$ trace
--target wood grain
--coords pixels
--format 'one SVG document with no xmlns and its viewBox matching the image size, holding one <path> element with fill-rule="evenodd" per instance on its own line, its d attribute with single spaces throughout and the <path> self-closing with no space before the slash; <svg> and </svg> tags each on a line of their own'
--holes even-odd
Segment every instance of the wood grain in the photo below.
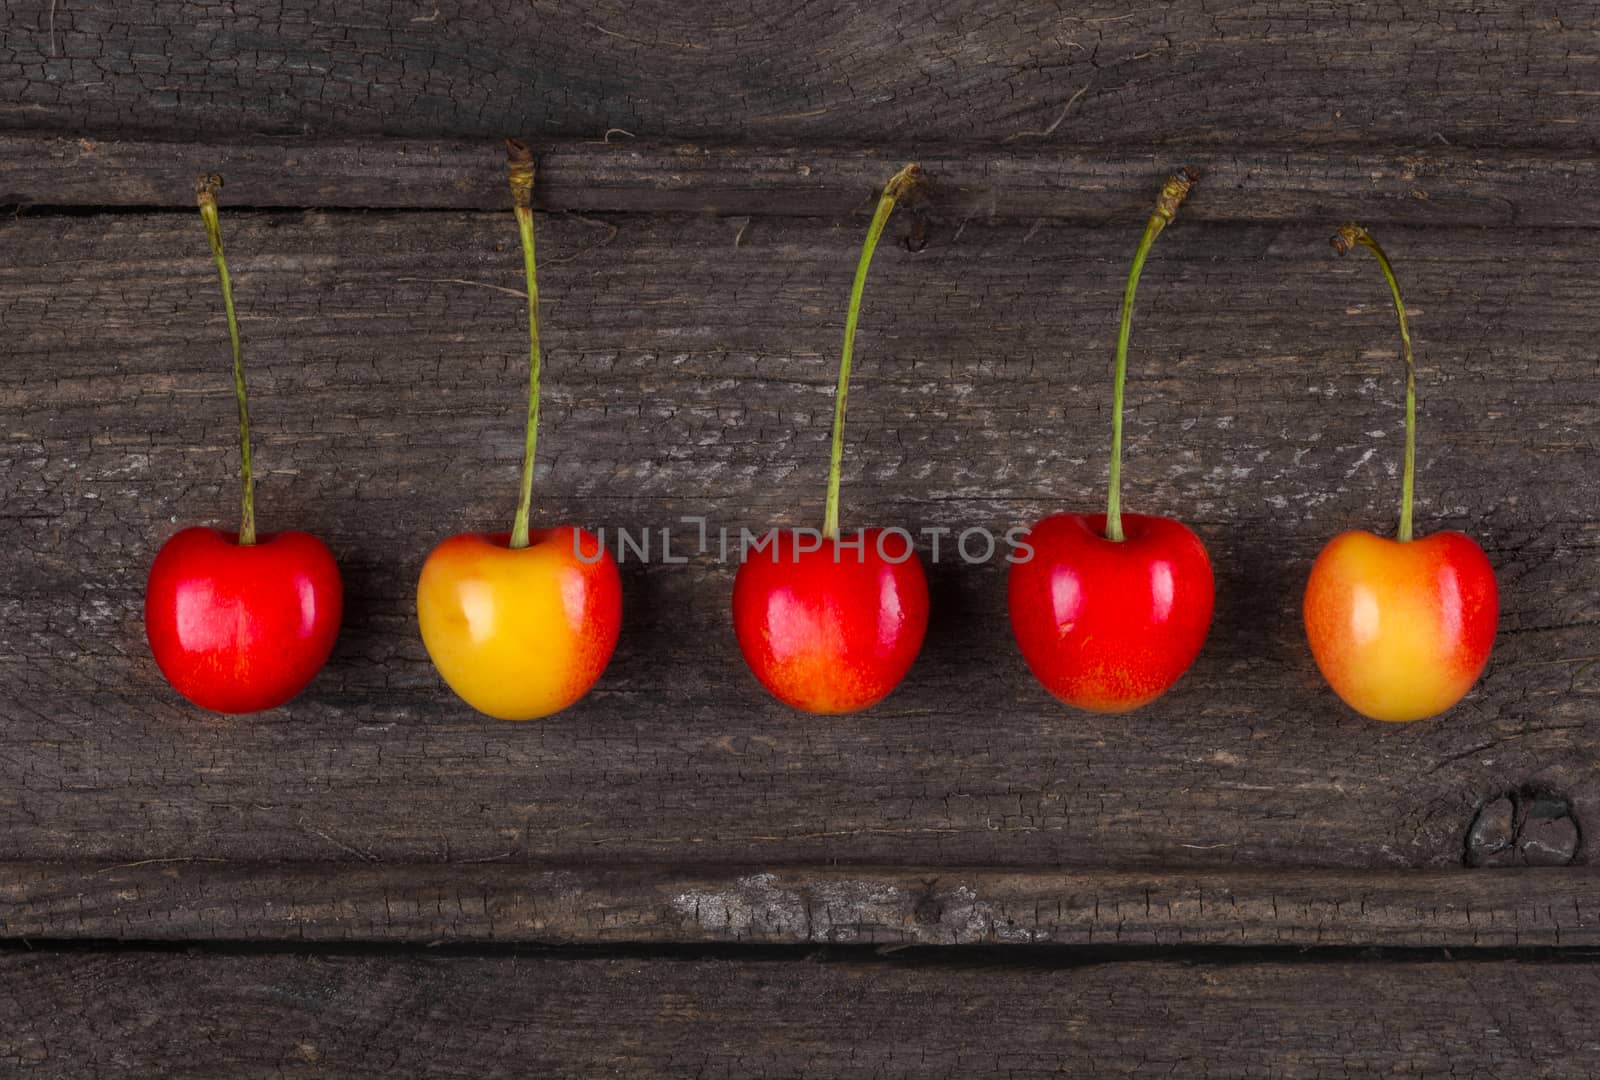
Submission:
<svg viewBox="0 0 1600 1080">
<path fill-rule="evenodd" d="M 1102 223 L 1145 212 L 1164 173 L 1187 165 L 1203 173 L 1203 184 L 1182 211 L 1187 221 L 1336 223 L 1352 217 L 1368 224 L 1516 227 L 1592 227 L 1600 217 L 1600 162 L 1591 155 L 1548 152 L 1482 152 L 1447 148 L 1241 150 L 1231 147 L 1041 149 L 1017 147 L 920 147 L 915 153 L 930 182 L 930 195 L 914 205 L 926 219 L 944 223 L 1065 221 Z M 193 207 L 193 178 L 218 171 L 226 177 L 225 204 L 247 207 L 506 209 L 503 150 L 497 141 L 342 140 L 304 144 L 273 142 L 197 144 L 0 134 L 0 203 L 26 207 Z M 539 140 L 536 203 L 558 211 L 842 217 L 870 211 L 871 196 L 904 161 L 902 154 L 837 146 L 759 146 L 636 140 Z"/>
<path fill-rule="evenodd" d="M 1360 721 L 1330 697 L 1301 644 L 1297 596 L 1315 550 L 1340 528 L 1392 528 L 1401 424 L 1392 312 L 1373 266 L 1329 254 L 1321 227 L 1180 224 L 1162 239 L 1142 290 L 1130 395 L 1128 506 L 1188 519 L 1210 545 L 1219 572 L 1219 612 L 1206 653 L 1170 697 L 1131 718 L 1089 718 L 1058 707 L 1031 681 L 1007 636 L 1001 565 L 967 566 L 945 549 L 931 572 L 936 616 L 925 652 L 902 690 L 867 715 L 819 724 L 770 702 L 744 670 L 726 620 L 732 567 L 702 555 L 683 565 L 624 563 L 627 619 L 616 659 L 594 694 L 571 712 L 532 727 L 476 718 L 441 687 L 415 637 L 411 590 L 423 554 L 439 537 L 509 516 L 518 456 L 524 342 L 509 214 L 225 213 L 251 370 L 263 525 L 308 527 L 329 539 L 348 574 L 348 623 L 329 669 L 288 709 L 226 722 L 187 709 L 162 683 L 141 640 L 140 591 L 154 549 L 182 521 L 225 521 L 235 505 L 225 338 L 200 225 L 186 213 L 3 220 L 0 307 L 8 359 L 0 375 L 0 854 L 11 859 L 471 860 L 744 866 L 851 864 L 1112 868 L 1446 868 L 1460 865 L 1476 809 L 1513 789 L 1567 797 L 1588 852 L 1600 782 L 1595 654 L 1599 371 L 1593 361 L 1591 269 L 1600 258 L 1596 234 L 1390 228 L 1384 234 L 1412 303 L 1422 382 L 1419 522 L 1470 530 L 1498 565 L 1505 607 L 1495 660 L 1479 689 L 1443 720 L 1391 728 Z M 549 368 L 538 504 L 541 518 L 654 530 L 694 514 L 734 529 L 811 522 L 820 509 L 839 323 L 860 233 L 859 220 L 542 216 Z M 847 436 L 845 522 L 1004 529 L 1052 510 L 1100 504 L 1115 303 L 1138 217 L 1114 228 L 969 224 L 932 231 L 921 254 L 886 244 L 869 288 Z"/>
<path fill-rule="evenodd" d="M 457 864 L 327 863 L 253 864 L 160 860 L 130 864 L 0 864 L 0 937 L 30 941 L 82 939 L 144 942 L 413 943 L 454 945 L 667 944 L 950 946 L 1132 946 L 1553 948 L 1600 946 L 1600 877 L 1584 868 L 1531 871 L 1371 871 L 1063 872 L 960 868 L 785 867 L 698 873 L 670 867 L 551 868 L 499 863 Z"/>
<path fill-rule="evenodd" d="M 94 135 L 136 132 L 192 142 L 256 132 L 296 140 L 341 135 L 452 137 L 532 133 L 598 138 L 615 129 L 642 136 L 760 141 L 814 140 L 876 144 L 1050 142 L 1066 145 L 1227 143 L 1241 139 L 1275 145 L 1372 144 L 1593 148 L 1600 131 L 1591 98 L 1600 86 L 1600 14 L 1588 7 L 1493 0 L 1467 5 L 1362 8 L 1280 0 L 1232 5 L 1002 4 L 994 2 L 766 5 L 698 0 L 658 8 L 624 2 L 507 4 L 484 0 L 313 0 L 216 4 L 200 0 L 12 0 L 0 16 L 0 125 Z"/>
<path fill-rule="evenodd" d="M 1495 0 L 1463 5 L 927 3 L 881 6 L 458 0 L 10 0 L 0 10 L 0 1070 L 34 1077 L 969 1076 L 1576 1077 L 1594 1075 L 1600 881 L 1589 868 L 1600 796 L 1600 370 L 1594 358 L 1600 8 Z M 1208 650 L 1172 695 L 1133 718 L 1091 718 L 1059 708 L 1029 679 L 1008 638 L 1002 564 L 965 565 L 944 538 L 928 646 L 903 689 L 866 715 L 820 723 L 774 705 L 745 672 L 726 621 L 732 566 L 710 554 L 624 565 L 627 622 L 616 660 L 589 699 L 552 721 L 517 727 L 477 717 L 444 691 L 416 639 L 411 590 L 424 552 L 450 531 L 505 525 L 521 442 L 522 315 L 498 138 L 536 141 L 548 367 L 537 508 L 541 517 L 695 539 L 690 514 L 737 532 L 818 517 L 843 300 L 872 191 L 905 160 L 921 159 L 936 183 L 893 227 L 868 291 L 846 445 L 845 522 L 997 530 L 1101 503 L 1113 322 L 1125 264 L 1159 176 L 1182 164 L 1207 175 L 1147 271 L 1135 337 L 1126 503 L 1193 523 L 1218 565 L 1219 608 Z M 158 544 L 183 522 L 226 524 L 235 504 L 226 336 L 189 186 L 196 171 L 225 172 L 224 216 L 250 362 L 262 522 L 325 535 L 347 575 L 347 624 L 329 669 L 288 709 L 228 722 L 190 710 L 159 680 L 142 639 L 142 581 Z M 1401 426 L 1392 314 L 1374 267 L 1326 252 L 1328 228 L 1350 217 L 1378 229 L 1406 284 L 1422 370 L 1419 525 L 1465 528 L 1483 542 L 1501 577 L 1502 631 L 1486 679 L 1446 718 L 1397 728 L 1361 722 L 1330 697 L 1301 644 L 1297 596 L 1317 547 L 1344 527 L 1392 527 Z"/>
<path fill-rule="evenodd" d="M 1344 959 L 1310 963 L 1143 960 L 1091 964 L 937 965 L 891 960 L 811 963 L 653 959 L 471 958 L 45 952 L 0 954 L 0 994 L 9 1022 L 0 1029 L 0 1061 L 31 1077 L 251 1077 L 262 1076 L 413 1077 L 632 1076 L 905 1078 L 1226 1076 L 1323 1077 L 1589 1077 L 1597 1051 L 1589 1002 L 1600 989 L 1600 967 L 1591 962 L 1521 961 L 1365 963 Z"/>
</svg>

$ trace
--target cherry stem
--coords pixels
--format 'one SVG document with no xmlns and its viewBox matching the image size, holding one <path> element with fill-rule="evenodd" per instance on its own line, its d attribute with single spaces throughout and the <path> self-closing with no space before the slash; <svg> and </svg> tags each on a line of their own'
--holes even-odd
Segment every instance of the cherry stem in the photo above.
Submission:
<svg viewBox="0 0 1600 1080">
<path fill-rule="evenodd" d="M 1121 478 L 1123 417 L 1128 348 L 1136 291 L 1146 258 L 1157 236 L 1174 218 L 1178 208 L 1200 176 L 1194 169 L 1184 168 L 1181 172 L 1168 177 L 1161 190 L 1156 207 L 1146 226 L 1129 272 L 1122 303 L 1116 356 L 1112 407 L 1113 423 L 1106 521 L 1106 538 L 1116 543 L 1125 540 L 1121 512 Z"/>
<path fill-rule="evenodd" d="M 826 538 L 838 537 L 839 495 L 845 415 L 854 344 L 866 279 L 875 250 L 896 202 L 912 193 L 923 182 L 919 165 L 912 163 L 905 166 L 890 179 L 882 191 L 859 258 L 850 296 L 845 332 L 838 374 L 829 471 L 822 535 Z"/>
<path fill-rule="evenodd" d="M 524 260 L 528 306 L 530 369 L 524 455 L 520 484 L 520 494 L 509 546 L 514 549 L 526 548 L 529 543 L 529 526 L 540 401 L 541 354 L 539 332 L 539 306 L 533 226 L 532 198 L 535 170 L 530 148 L 519 140 L 508 138 L 506 142 L 509 186 L 511 190 Z"/>
<path fill-rule="evenodd" d="M 242 508 L 238 542 L 242 547 L 256 544 L 249 412 L 241 348 L 230 277 L 225 258 L 216 201 L 216 196 L 224 184 L 219 175 L 206 175 L 196 179 L 196 199 L 219 274 L 232 348 L 233 371 L 237 403 L 241 462 Z"/>
<path fill-rule="evenodd" d="M 1391 263 L 1380 245 L 1363 227 L 1347 223 L 1339 228 L 1330 243 L 1341 257 L 1358 245 L 1370 250 L 1376 259 L 1390 289 L 1398 319 L 1406 377 L 1405 446 L 1400 514 L 1397 536 L 1402 543 L 1413 539 L 1413 511 L 1415 466 L 1416 382 L 1412 342 L 1409 333 L 1406 311 Z"/>
</svg>

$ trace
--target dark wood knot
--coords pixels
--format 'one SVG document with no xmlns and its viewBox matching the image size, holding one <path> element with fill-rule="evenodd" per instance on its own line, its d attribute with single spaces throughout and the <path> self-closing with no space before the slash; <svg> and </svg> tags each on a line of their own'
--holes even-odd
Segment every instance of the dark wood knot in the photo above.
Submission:
<svg viewBox="0 0 1600 1080">
<path fill-rule="evenodd" d="M 1492 797 L 1481 806 L 1467 830 L 1464 861 L 1467 867 L 1560 866 L 1573 864 L 1581 847 L 1582 837 L 1580 826 L 1567 799 L 1551 792 L 1524 787 Z"/>
</svg>

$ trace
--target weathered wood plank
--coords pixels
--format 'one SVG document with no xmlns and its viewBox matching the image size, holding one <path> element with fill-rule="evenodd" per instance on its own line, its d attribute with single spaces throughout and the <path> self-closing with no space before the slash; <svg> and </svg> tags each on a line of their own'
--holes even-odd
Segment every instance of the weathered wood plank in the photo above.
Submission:
<svg viewBox="0 0 1600 1080">
<path fill-rule="evenodd" d="M 1085 4 L 903 3 L 891 8 L 703 2 L 643 7 L 622 1 L 509 5 L 488 0 L 307 0 L 303 3 L 93 0 L 11 0 L 0 17 L 0 126 L 94 133 L 139 132 L 190 140 L 200 133 L 258 133 L 293 138 L 354 134 L 454 137 L 523 131 L 599 138 L 611 128 L 648 136 L 887 143 L 944 139 L 1098 144 L 1254 140 L 1297 147 L 1317 143 L 1593 148 L 1600 129 L 1591 101 L 1600 83 L 1600 15 L 1586 6 L 1529 5 L 1509 0 L 1410 9 L 1334 7 L 1301 0 L 1269 0 L 1217 9 L 1185 4 L 1133 8 L 1107 0 Z"/>
<path fill-rule="evenodd" d="M 1317 1080 L 1326 1077 L 1590 1077 L 1599 1051 L 1590 1003 L 1600 991 L 1600 964 L 1552 961 L 1243 963 L 1139 961 L 1084 965 L 933 965 L 895 960 L 797 963 L 524 957 L 330 956 L 16 952 L 0 955 L 0 996 L 9 1022 L 0 1027 L 0 1060 L 30 1077 L 342 1077 L 651 1076 L 865 1078 L 1230 1076 Z"/>
<path fill-rule="evenodd" d="M 920 210 L 934 221 L 1106 221 L 1143 212 L 1163 173 L 1185 165 L 1201 170 L 1205 182 L 1184 210 L 1185 220 L 1335 222 L 1354 217 L 1370 225 L 1382 223 L 1587 228 L 1600 221 L 1600 162 L 1591 156 L 1520 151 L 1477 152 L 1437 146 L 1377 153 L 1367 150 L 1128 149 L 920 148 L 915 153 L 933 185 Z M 59 206 L 191 207 L 194 175 L 219 171 L 227 177 L 226 201 L 240 207 L 505 209 L 503 151 L 497 141 L 348 140 L 323 143 L 180 144 L 0 134 L 0 204 Z M 709 212 L 727 215 L 843 216 L 870 211 L 871 194 L 904 162 L 894 151 L 834 147 L 764 147 L 635 141 L 552 140 L 539 144 L 536 201 L 544 209 L 585 212 Z"/>
<path fill-rule="evenodd" d="M 704 556 L 682 566 L 625 564 L 628 615 L 617 659 L 593 696 L 568 714 L 528 728 L 477 719 L 444 692 L 415 638 L 410 593 L 423 552 L 440 536 L 508 515 L 518 456 L 523 335 L 515 241 L 506 214 L 276 214 L 226 217 L 253 377 L 263 522 L 311 528 L 329 538 L 348 572 L 350 615 L 330 668 L 291 709 L 228 723 L 196 715 L 163 687 L 141 641 L 141 588 L 154 549 L 180 521 L 226 519 L 235 506 L 225 339 L 200 226 L 187 214 L 1 220 L 0 319 L 5 328 L 0 401 L 0 854 L 12 859 L 188 857 L 630 863 L 1355 868 L 1460 866 L 1468 824 L 1482 802 L 1520 787 L 1564 795 L 1589 844 L 1600 785 L 1596 654 L 1600 375 L 1592 350 L 1596 234 L 1392 229 L 1383 235 L 1404 276 L 1422 354 L 1421 523 L 1472 530 L 1500 569 L 1505 607 L 1497 656 L 1481 688 L 1444 720 L 1389 728 L 1355 719 L 1324 689 L 1302 644 L 1297 595 L 1317 546 L 1344 526 L 1392 527 L 1401 424 L 1391 311 L 1374 267 L 1328 254 L 1323 228 L 1195 225 L 1170 230 L 1145 278 L 1130 395 L 1128 506 L 1187 518 L 1211 544 L 1220 577 L 1219 615 L 1206 653 L 1172 695 L 1145 713 L 1116 720 L 1069 714 L 1034 686 L 1007 637 L 1002 567 L 934 566 L 935 621 L 925 653 L 903 689 L 868 715 L 821 723 L 769 702 L 742 668 L 726 618 L 732 569 Z M 813 520 L 824 484 L 833 359 L 860 223 L 632 216 L 611 221 L 542 217 L 549 384 L 538 488 L 543 516 L 640 530 L 699 513 L 734 529 Z M 869 290 L 848 434 L 845 522 L 1004 529 L 1052 509 L 1099 504 L 1115 306 L 1138 219 L 1121 228 L 970 226 L 935 231 L 920 255 L 886 244 Z"/>
<path fill-rule="evenodd" d="M 541 868 L 500 863 L 454 864 L 156 862 L 130 864 L 0 864 L 0 937 L 15 939 L 117 939 L 127 941 L 269 941 L 298 943 L 569 944 L 920 945 L 1224 946 L 1589 947 L 1600 945 L 1600 876 L 1585 869 L 1494 871 L 1023 872 L 965 868 L 796 867 L 699 873 L 661 867 L 619 869 Z"/>
</svg>

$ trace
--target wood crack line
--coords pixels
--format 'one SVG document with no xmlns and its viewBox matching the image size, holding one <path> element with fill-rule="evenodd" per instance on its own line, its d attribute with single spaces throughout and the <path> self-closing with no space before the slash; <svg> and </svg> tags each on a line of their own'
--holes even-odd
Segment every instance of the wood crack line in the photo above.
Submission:
<svg viewBox="0 0 1600 1080">
<path fill-rule="evenodd" d="M 1194 166 L 1208 176 L 1203 192 L 1184 207 L 1188 218 L 1224 222 L 1289 221 L 1442 224 L 1465 227 L 1592 228 L 1600 218 L 1600 157 L 1518 152 L 1464 152 L 1451 147 L 1284 150 L 1190 147 L 1179 160 L 1166 148 L 1077 150 L 1025 145 L 937 147 L 917 156 L 932 183 L 921 213 L 934 222 L 1134 220 L 1142 214 L 1152 185 L 1175 166 Z M 0 133 L 0 204 L 62 209 L 131 207 L 192 212 L 192 179 L 197 171 L 227 168 L 227 201 L 236 208 L 465 209 L 502 210 L 508 206 L 498 142 L 388 139 L 325 141 L 298 146 L 269 141 L 229 145 L 102 140 Z M 859 217 L 867 212 L 873 193 L 907 157 L 902 149 L 868 150 L 836 146 L 696 145 L 646 139 L 604 141 L 564 139 L 539 144 L 536 204 L 541 210 L 598 213 L 713 213 L 722 215 Z"/>
<path fill-rule="evenodd" d="M 1281 947 L 1285 946 L 1506 948 L 1600 946 L 1600 876 L 1580 866 L 1554 870 L 1266 870 L 1195 872 L 1020 870 L 933 867 L 615 868 L 530 866 L 505 863 L 240 863 L 198 857 L 150 859 L 127 863 L 0 863 L 0 940 L 220 941 L 343 944 L 353 943 L 747 945 Z"/>
</svg>

